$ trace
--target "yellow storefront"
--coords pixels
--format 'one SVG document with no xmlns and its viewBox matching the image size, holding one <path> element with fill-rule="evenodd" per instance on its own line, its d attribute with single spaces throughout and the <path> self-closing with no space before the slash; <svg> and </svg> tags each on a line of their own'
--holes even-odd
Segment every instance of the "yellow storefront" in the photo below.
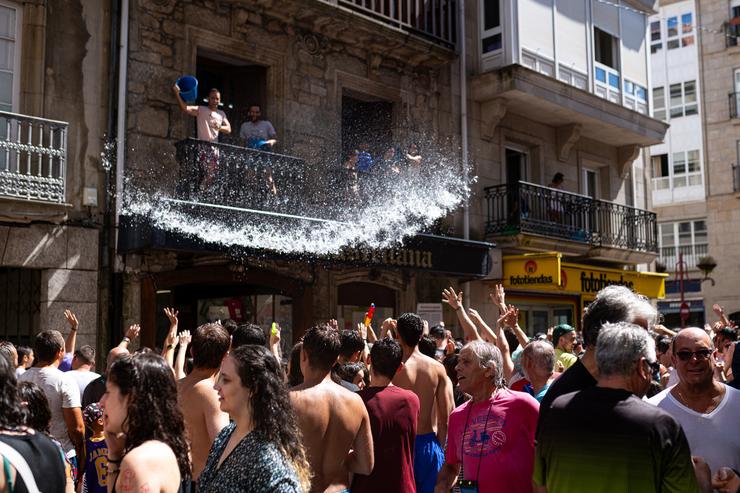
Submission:
<svg viewBox="0 0 740 493">
<path fill-rule="evenodd" d="M 608 285 L 623 285 L 651 299 L 661 299 L 665 297 L 665 279 L 668 274 L 630 271 L 564 262 L 560 253 L 552 252 L 509 256 L 503 256 L 503 282 L 507 295 L 507 301 L 517 306 L 520 310 L 520 323 L 532 335 L 538 332 L 546 332 L 547 327 L 560 323 L 568 323 L 580 329 L 580 320 L 583 309 L 593 300 L 597 292 Z"/>
</svg>

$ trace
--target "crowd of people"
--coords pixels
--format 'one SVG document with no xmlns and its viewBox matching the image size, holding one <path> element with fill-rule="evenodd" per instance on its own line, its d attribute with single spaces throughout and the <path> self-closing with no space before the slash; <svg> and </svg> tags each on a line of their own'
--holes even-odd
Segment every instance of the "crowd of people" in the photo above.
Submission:
<svg viewBox="0 0 740 493">
<path fill-rule="evenodd" d="M 310 328 L 284 359 L 280 349 L 280 327 L 275 324 L 266 332 L 260 326 L 221 321 L 179 331 L 177 310 L 164 310 L 171 324 L 161 351 L 144 348 L 131 352 L 141 328 L 134 324 L 107 356 L 105 373 L 95 373 L 95 353 L 91 346 L 76 347 L 77 317 L 69 310 L 64 313 L 70 327 L 66 338 L 57 330 L 40 331 L 31 348 L 0 342 L 0 492 L 145 492 L 417 492 L 421 493 L 478 492 L 737 492 L 740 487 L 740 392 L 737 388 L 737 329 L 715 305 L 720 320 L 712 326 L 688 328 L 674 332 L 658 324 L 658 313 L 646 299 L 621 286 L 606 286 L 584 310 L 580 331 L 563 323 L 530 338 L 521 327 L 517 307 L 506 303 L 504 289 L 497 285 L 490 298 L 499 318 L 488 324 L 476 309 L 463 307 L 463 293 L 448 287 L 441 296 L 455 312 L 464 336 L 457 340 L 442 324 L 431 327 L 413 312 L 381 321 L 377 335 L 371 323 L 343 330 L 334 319 Z"/>
</svg>

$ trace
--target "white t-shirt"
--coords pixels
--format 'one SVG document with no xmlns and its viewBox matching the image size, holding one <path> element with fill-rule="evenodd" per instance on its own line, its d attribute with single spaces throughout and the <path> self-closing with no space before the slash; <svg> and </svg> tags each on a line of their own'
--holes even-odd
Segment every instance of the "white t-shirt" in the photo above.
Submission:
<svg viewBox="0 0 740 493">
<path fill-rule="evenodd" d="M 79 388 L 80 396 L 82 396 L 87 385 L 92 381 L 100 377 L 100 374 L 92 371 L 85 371 L 73 370 L 66 373 L 75 381 Z"/>
<path fill-rule="evenodd" d="M 51 435 L 61 444 L 64 451 L 69 457 L 74 455 L 74 446 L 69 438 L 62 410 L 64 408 L 81 408 L 81 403 L 79 389 L 74 380 L 56 368 L 29 368 L 18 380 L 32 382 L 36 384 L 42 389 L 48 400 L 51 413 Z"/>
<path fill-rule="evenodd" d="M 710 414 L 700 414 L 680 403 L 670 392 L 671 388 L 667 389 L 647 400 L 652 404 L 656 405 L 670 414 L 681 424 L 688 441 L 692 455 L 703 457 L 708 464 L 713 474 L 721 467 L 729 467 L 740 471 L 740 391 L 725 385 L 726 392 L 722 401 Z"/>
<path fill-rule="evenodd" d="M 21 375 L 26 372 L 26 368 L 23 366 L 18 366 L 15 371 L 16 375 L 16 379 L 20 378 Z"/>
<path fill-rule="evenodd" d="M 212 110 L 207 106 L 198 106 L 197 125 L 197 133 L 198 139 L 210 142 L 217 142 L 219 133 L 218 129 L 222 126 L 224 122 L 228 121 L 225 113 L 221 110 Z"/>
</svg>

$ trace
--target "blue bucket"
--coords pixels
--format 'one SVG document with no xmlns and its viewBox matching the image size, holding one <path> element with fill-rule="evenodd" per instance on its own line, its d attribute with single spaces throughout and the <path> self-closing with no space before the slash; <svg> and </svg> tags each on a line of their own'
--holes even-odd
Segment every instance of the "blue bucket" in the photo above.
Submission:
<svg viewBox="0 0 740 493">
<path fill-rule="evenodd" d="M 195 102 L 197 98 L 197 94 L 198 82 L 196 78 L 192 76 L 187 75 L 179 78 L 176 83 L 180 90 L 180 95 L 182 99 L 186 102 Z"/>
</svg>

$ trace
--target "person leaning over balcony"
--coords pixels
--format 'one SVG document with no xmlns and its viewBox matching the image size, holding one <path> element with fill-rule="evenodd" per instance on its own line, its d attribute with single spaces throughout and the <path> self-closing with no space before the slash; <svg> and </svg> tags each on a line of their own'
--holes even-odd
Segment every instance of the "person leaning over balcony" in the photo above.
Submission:
<svg viewBox="0 0 740 493">
<path fill-rule="evenodd" d="M 196 118 L 197 128 L 197 139 L 217 144 L 219 133 L 231 134 L 231 126 L 224 112 L 218 108 L 221 100 L 220 92 L 216 88 L 210 89 L 208 97 L 208 106 L 192 105 L 187 105 L 180 95 L 179 87 L 175 84 L 173 88 L 180 109 L 185 113 Z M 218 161 L 218 151 L 214 149 L 209 149 L 200 153 L 199 161 L 206 174 L 201 182 L 201 187 L 210 184 L 213 180 L 214 174 Z"/>
</svg>

